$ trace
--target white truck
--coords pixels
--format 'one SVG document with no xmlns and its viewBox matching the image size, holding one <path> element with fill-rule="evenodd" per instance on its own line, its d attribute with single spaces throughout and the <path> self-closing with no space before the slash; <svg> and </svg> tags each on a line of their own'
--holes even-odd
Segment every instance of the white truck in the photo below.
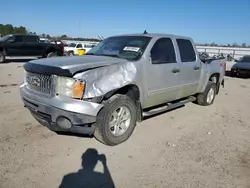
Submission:
<svg viewBox="0 0 250 188">
<path fill-rule="evenodd" d="M 72 56 L 74 55 L 78 55 L 78 51 L 79 49 L 83 49 L 84 51 L 84 53 L 86 53 L 96 45 L 95 43 L 70 43 L 68 46 L 64 47 L 64 51 L 66 55 Z"/>
</svg>

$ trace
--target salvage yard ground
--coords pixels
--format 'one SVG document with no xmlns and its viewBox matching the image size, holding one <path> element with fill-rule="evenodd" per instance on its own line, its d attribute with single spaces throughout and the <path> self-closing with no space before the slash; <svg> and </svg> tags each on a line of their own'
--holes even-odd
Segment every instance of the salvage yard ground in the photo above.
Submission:
<svg viewBox="0 0 250 188">
<path fill-rule="evenodd" d="M 207 107 L 202 107 L 191 103 L 182 108 L 147 119 L 137 126 L 131 138 L 126 142 L 115 147 L 109 147 L 101 144 L 92 138 L 59 135 L 38 124 L 24 107 L 20 99 L 18 86 L 22 79 L 23 70 L 22 61 L 14 63 L 8 63 L 0 65 L 0 160 L 0 188 L 44 188 L 71 187 L 75 185 L 82 187 L 88 187 L 87 182 L 92 180 L 107 183 L 109 188 L 113 183 L 117 188 L 164 187 L 188 187 L 192 188 L 199 187 L 219 188 L 220 187 L 231 188 L 235 187 L 244 188 L 250 188 L 250 111 L 250 79 L 225 77 L 225 89 L 221 88 L 219 95 L 216 97 L 214 105 Z M 68 174 L 67 178 L 63 179 Z"/>
</svg>

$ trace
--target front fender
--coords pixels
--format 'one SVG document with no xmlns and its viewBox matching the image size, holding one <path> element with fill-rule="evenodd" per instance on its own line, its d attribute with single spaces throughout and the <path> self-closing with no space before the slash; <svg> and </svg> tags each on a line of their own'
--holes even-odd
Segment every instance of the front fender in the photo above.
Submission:
<svg viewBox="0 0 250 188">
<path fill-rule="evenodd" d="M 84 97 L 85 98 L 89 98 L 98 97 L 106 94 L 111 91 L 115 90 L 127 85 L 136 83 L 135 82 L 137 73 L 137 70 L 134 64 L 130 62 L 123 62 L 125 63 L 120 63 L 112 65 L 97 68 L 93 69 L 74 75 L 74 79 L 75 78 L 87 81 L 86 82 Z"/>
</svg>

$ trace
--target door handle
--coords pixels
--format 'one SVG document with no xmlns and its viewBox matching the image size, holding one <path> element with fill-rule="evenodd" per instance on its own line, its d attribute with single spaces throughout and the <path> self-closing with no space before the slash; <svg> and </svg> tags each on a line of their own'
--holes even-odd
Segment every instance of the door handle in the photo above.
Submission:
<svg viewBox="0 0 250 188">
<path fill-rule="evenodd" d="M 195 65 L 194 70 L 199 70 L 201 68 L 197 66 L 196 67 Z"/>
<path fill-rule="evenodd" d="M 176 73 L 180 72 L 180 70 L 175 68 L 171 71 L 174 73 Z"/>
</svg>

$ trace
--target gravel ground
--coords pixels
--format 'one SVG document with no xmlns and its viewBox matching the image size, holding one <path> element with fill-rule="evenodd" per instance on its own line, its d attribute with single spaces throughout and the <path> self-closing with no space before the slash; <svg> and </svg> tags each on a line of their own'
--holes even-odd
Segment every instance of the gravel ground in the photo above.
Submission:
<svg viewBox="0 0 250 188">
<path fill-rule="evenodd" d="M 115 147 L 109 147 L 101 144 L 94 139 L 74 136 L 59 135 L 38 124 L 24 107 L 20 99 L 18 85 L 22 79 L 22 63 L 16 63 L 0 64 L 0 67 L 0 158 L 0 188 L 25 188 L 84 187 L 92 187 L 89 182 L 99 183 L 99 187 L 106 184 L 110 187 L 125 188 L 154 187 L 163 188 L 188 187 L 231 188 L 235 187 L 250 188 L 250 116 L 248 111 L 250 107 L 250 80 L 226 77 L 224 89 L 222 88 L 213 105 L 208 107 L 202 107 L 191 103 L 182 108 L 147 119 L 137 126 L 131 138 L 126 142 Z"/>
</svg>

